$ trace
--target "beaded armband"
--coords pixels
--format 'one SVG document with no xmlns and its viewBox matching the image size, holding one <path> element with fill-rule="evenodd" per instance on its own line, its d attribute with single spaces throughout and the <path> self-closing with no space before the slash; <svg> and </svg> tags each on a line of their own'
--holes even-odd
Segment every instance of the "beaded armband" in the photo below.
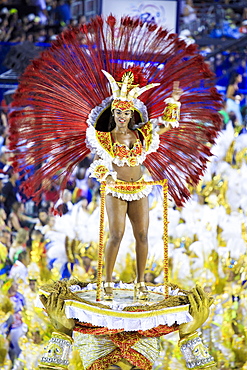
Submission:
<svg viewBox="0 0 247 370">
<path fill-rule="evenodd" d="M 186 367 L 190 369 L 199 368 L 205 368 L 210 367 L 215 365 L 214 359 L 209 353 L 207 348 L 203 343 L 197 332 L 194 332 L 186 337 L 179 341 L 179 346 L 182 353 L 186 362 Z"/>
<path fill-rule="evenodd" d="M 45 351 L 41 358 L 39 364 L 39 368 L 42 369 L 42 367 L 54 369 L 67 369 L 69 364 L 69 356 L 71 351 L 73 339 L 65 334 L 56 332 L 52 332 L 52 337 L 49 341 L 47 346 L 44 349 Z"/>
<path fill-rule="evenodd" d="M 102 182 L 106 180 L 107 176 L 111 175 L 116 182 L 117 178 L 117 173 L 114 171 L 112 171 L 108 168 L 107 163 L 107 162 L 101 159 L 94 161 L 90 166 L 89 168 L 90 172 L 90 177 L 94 177 L 95 178 L 100 182 Z"/>
<path fill-rule="evenodd" d="M 177 101 L 173 98 L 172 97 L 165 100 L 165 101 L 167 104 L 166 108 L 164 110 L 161 122 L 159 122 L 165 125 L 170 125 L 173 127 L 178 127 L 179 125 L 180 113 L 180 109 L 181 103 Z"/>
</svg>

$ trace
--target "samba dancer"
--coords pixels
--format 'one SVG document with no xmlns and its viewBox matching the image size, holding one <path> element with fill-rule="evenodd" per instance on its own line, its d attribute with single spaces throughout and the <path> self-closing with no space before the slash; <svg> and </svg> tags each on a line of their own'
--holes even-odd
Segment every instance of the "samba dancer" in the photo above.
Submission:
<svg viewBox="0 0 247 370">
<path fill-rule="evenodd" d="M 105 266 L 106 274 L 104 286 L 104 300 L 112 300 L 114 283 L 112 281 L 113 270 L 125 228 L 126 214 L 130 218 L 136 243 L 136 258 L 137 282 L 135 286 L 136 299 L 147 299 L 148 294 L 144 281 L 144 274 L 148 252 L 148 234 L 149 214 L 148 195 L 153 187 L 144 185 L 124 187 L 124 182 L 143 182 L 143 170 L 142 165 L 147 155 L 156 151 L 159 145 L 159 136 L 169 129 L 170 125 L 177 128 L 178 124 L 180 103 L 178 101 L 182 93 L 178 82 L 174 82 L 173 87 L 172 97 L 167 100 L 167 105 L 159 125 L 156 129 L 149 121 L 138 129 L 134 130 L 134 112 L 136 108 L 134 102 L 141 93 L 160 84 L 151 84 L 140 88 L 135 82 L 135 76 L 131 69 L 123 71 L 122 80 L 118 84 L 109 73 L 103 71 L 110 82 L 114 99 L 111 105 L 112 118 L 110 132 L 96 131 L 92 125 L 87 129 L 87 138 L 90 149 L 96 153 L 95 160 L 90 167 L 92 176 L 100 181 L 106 181 L 107 187 L 106 203 L 109 225 L 109 238 L 105 251 Z M 122 182 L 123 187 L 119 186 Z"/>
</svg>

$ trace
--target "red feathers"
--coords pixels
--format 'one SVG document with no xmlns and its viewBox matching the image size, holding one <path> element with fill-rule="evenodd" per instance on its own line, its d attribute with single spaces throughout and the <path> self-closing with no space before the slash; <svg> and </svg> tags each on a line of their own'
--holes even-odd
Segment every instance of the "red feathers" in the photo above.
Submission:
<svg viewBox="0 0 247 370">
<path fill-rule="evenodd" d="M 123 77 L 125 73 L 130 72 L 132 72 L 134 77 L 134 79 L 132 83 L 132 85 L 137 85 L 138 87 L 142 87 L 147 85 L 148 83 L 146 78 L 145 77 L 145 73 L 142 67 L 137 66 L 135 67 L 134 67 L 126 69 L 122 69 L 118 72 L 116 74 L 115 79 L 117 82 L 121 82 Z"/>
<path fill-rule="evenodd" d="M 11 133 L 11 149 L 16 153 L 15 162 L 18 170 L 24 169 L 30 163 L 35 164 L 37 170 L 28 182 L 26 192 L 30 195 L 37 195 L 55 174 L 59 176 L 64 182 L 76 164 L 90 153 L 84 142 L 88 116 L 91 110 L 111 94 L 107 81 L 101 70 L 106 70 L 115 78 L 122 73 L 122 68 L 135 68 L 138 83 L 142 84 L 159 82 L 160 86 L 144 93 L 140 98 L 146 104 L 150 120 L 161 116 L 165 106 L 164 100 L 171 95 L 174 80 L 179 82 L 183 90 L 180 125 L 178 129 L 172 129 L 161 136 L 161 143 L 158 152 L 148 156 L 145 163 L 154 179 L 168 178 L 170 193 L 179 205 L 189 196 L 186 183 L 196 184 L 205 169 L 207 159 L 210 155 L 207 143 L 213 144 L 221 125 L 221 121 L 217 112 L 220 108 L 220 95 L 214 90 L 213 75 L 208 66 L 196 52 L 196 46 L 188 46 L 174 35 L 163 29 L 145 24 L 138 20 L 124 17 L 118 25 L 114 17 L 110 16 L 105 22 L 98 16 L 86 25 L 65 31 L 53 43 L 50 49 L 46 51 L 28 67 L 22 77 L 18 88 L 10 117 Z M 145 73 L 140 77 L 141 69 Z"/>
</svg>

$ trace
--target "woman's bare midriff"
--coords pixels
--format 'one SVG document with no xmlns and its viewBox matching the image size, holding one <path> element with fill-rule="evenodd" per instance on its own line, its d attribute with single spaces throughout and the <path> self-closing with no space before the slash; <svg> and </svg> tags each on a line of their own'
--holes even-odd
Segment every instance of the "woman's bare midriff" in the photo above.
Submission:
<svg viewBox="0 0 247 370">
<path fill-rule="evenodd" d="M 134 182 L 139 180 L 142 176 L 142 169 L 141 165 L 136 166 L 132 167 L 125 165 L 123 167 L 119 167 L 119 166 L 113 164 L 113 170 L 117 172 L 117 178 L 120 180 L 128 182 Z"/>
</svg>

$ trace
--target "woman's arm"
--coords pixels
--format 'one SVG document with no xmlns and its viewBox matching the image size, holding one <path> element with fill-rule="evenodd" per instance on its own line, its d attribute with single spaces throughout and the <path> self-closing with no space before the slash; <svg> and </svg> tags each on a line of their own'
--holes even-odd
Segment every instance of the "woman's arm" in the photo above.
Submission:
<svg viewBox="0 0 247 370">
<path fill-rule="evenodd" d="M 25 221 L 31 224 L 35 224 L 34 223 L 36 224 L 39 220 L 38 218 L 34 218 L 26 215 L 24 214 L 20 214 L 19 216 L 21 220 L 21 221 Z"/>
<path fill-rule="evenodd" d="M 156 132 L 160 135 L 161 135 L 166 132 L 172 128 L 177 127 L 179 126 L 180 112 L 180 108 L 181 104 L 179 100 L 183 92 L 183 91 L 179 86 L 179 81 L 174 81 L 173 86 L 172 96 L 164 101 L 168 104 L 164 110 L 162 117 L 159 121 L 159 123 L 160 129 Z"/>
<path fill-rule="evenodd" d="M 10 214 L 8 224 L 9 222 L 9 227 L 12 228 L 14 228 L 17 232 L 21 227 L 21 225 L 20 225 L 18 217 L 14 214 L 12 214 L 14 213 Z"/>
<path fill-rule="evenodd" d="M 109 168 L 109 164 L 107 162 L 100 158 L 98 154 L 96 154 L 93 163 L 89 166 L 90 172 L 90 177 L 93 177 L 97 179 L 97 181 L 101 182 L 105 182 L 109 185 L 114 183 L 116 181 L 117 177 L 117 172 L 113 171 Z"/>
</svg>

